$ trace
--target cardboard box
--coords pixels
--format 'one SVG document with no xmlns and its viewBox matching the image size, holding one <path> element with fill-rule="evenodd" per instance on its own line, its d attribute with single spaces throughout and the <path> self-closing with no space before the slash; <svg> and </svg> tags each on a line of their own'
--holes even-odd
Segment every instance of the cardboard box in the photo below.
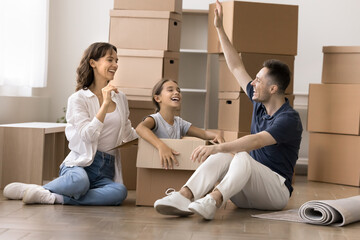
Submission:
<svg viewBox="0 0 360 240">
<path fill-rule="evenodd" d="M 126 89 L 131 88 L 140 90 L 133 90 L 133 92 L 143 93 L 151 96 L 151 90 L 156 83 L 163 78 L 171 79 L 176 81 L 178 80 L 179 64 L 179 52 L 174 52 L 150 50 L 140 50 L 118 49 L 118 68 L 112 82 L 114 86 L 116 86 L 122 89 Z M 148 89 L 146 90 L 141 90 L 142 89 Z"/>
<path fill-rule="evenodd" d="M 147 49 L 158 50 L 179 51 L 180 47 L 181 21 L 181 16 L 180 14 L 164 11 L 147 11 L 117 10 L 110 10 L 110 31 L 109 42 L 119 48 L 128 49 Z"/>
<path fill-rule="evenodd" d="M 250 134 L 252 133 L 248 132 L 241 132 L 227 131 L 223 131 L 223 136 L 226 142 L 230 142 Z"/>
<path fill-rule="evenodd" d="M 182 0 L 150 0 L 152 1 L 146 0 L 114 0 L 114 9 L 125 10 L 140 10 L 161 11 L 165 11 L 176 12 L 181 14 L 182 12 Z"/>
<path fill-rule="evenodd" d="M 360 84 L 360 68 L 359 69 L 360 61 L 360 46 L 324 46 L 323 49 L 324 56 L 323 57 L 322 82 L 323 83 L 348 84 Z"/>
<path fill-rule="evenodd" d="M 123 182 L 127 189 L 130 190 L 135 190 L 136 188 L 137 171 L 136 164 L 137 151 L 138 147 L 137 145 L 133 145 L 128 147 L 120 149 L 121 154 L 122 174 L 123 178 Z"/>
<path fill-rule="evenodd" d="M 138 145 L 133 145 L 125 148 L 121 148 L 121 152 L 122 172 L 124 184 L 128 190 L 136 190 L 137 175 L 137 171 L 136 164 Z M 145 117 L 153 113 L 154 113 L 154 107 L 152 101 L 144 101 L 128 100 L 129 109 L 130 113 L 129 118 L 134 129 Z"/>
<path fill-rule="evenodd" d="M 169 170 L 157 169 L 141 168 L 137 168 L 137 182 L 136 201 L 136 205 L 147 206 L 152 206 L 156 200 L 166 196 L 165 192 L 167 189 L 172 188 L 178 190 L 184 185 L 194 172 L 193 170 Z"/>
<path fill-rule="evenodd" d="M 308 180 L 356 186 L 360 186 L 360 163 L 359 159 L 360 153 L 360 136 L 332 134 L 314 133 L 310 133 L 309 144 Z"/>
<path fill-rule="evenodd" d="M 252 79 L 254 79 L 259 71 L 263 68 L 263 64 L 266 60 L 271 59 L 276 59 L 281 61 L 288 65 L 291 72 L 291 79 L 290 83 L 285 92 L 285 94 L 293 94 L 294 68 L 294 63 L 295 57 L 288 55 L 263 54 L 251 53 L 242 53 L 241 56 L 246 70 Z M 243 91 L 240 86 L 238 82 L 229 69 L 226 63 L 224 55 L 220 53 L 219 58 L 219 92 Z"/>
<path fill-rule="evenodd" d="M 232 1 L 222 2 L 224 16 L 223 21 L 224 28 L 227 35 L 237 51 L 239 52 L 262 53 L 276 54 L 293 55 L 297 54 L 298 11 L 298 6 L 290 5 L 274 4 Z M 208 30 L 208 53 L 218 53 L 222 52 L 220 44 L 214 24 L 214 15 L 215 3 L 209 5 Z"/>
<path fill-rule="evenodd" d="M 247 95 L 243 92 L 219 92 L 218 98 L 219 100 L 218 123 L 218 129 L 235 132 L 249 133 L 251 129 L 252 113 L 253 109 L 253 105 Z M 294 94 L 284 95 L 289 100 L 289 104 L 293 107 L 294 101 Z"/>
<path fill-rule="evenodd" d="M 155 113 L 155 108 L 152 102 L 153 101 L 142 101 L 132 100 L 128 100 L 129 109 L 130 113 L 129 118 L 133 127 L 136 128 L 139 123 L 143 121 L 144 118 L 151 114 Z"/>
<path fill-rule="evenodd" d="M 140 138 L 137 159 L 137 182 L 136 201 L 136 205 L 153 206 L 154 201 L 165 196 L 165 191 L 169 188 L 173 188 L 177 190 L 186 183 L 187 180 L 201 163 L 191 161 L 190 158 L 192 152 L 197 146 L 204 145 L 208 142 L 201 139 L 191 137 L 187 137 L 182 139 L 160 139 L 171 148 L 179 152 L 180 154 L 176 156 L 180 166 L 174 166 L 174 170 L 166 170 L 162 168 L 159 156 L 158 150 L 145 140 Z"/>
<path fill-rule="evenodd" d="M 174 170 L 195 170 L 201 163 L 191 161 L 190 158 L 193 151 L 196 147 L 207 144 L 207 141 L 197 138 L 191 137 L 187 137 L 182 139 L 161 139 L 165 144 L 181 154 L 175 156 L 179 163 L 179 166 L 173 166 Z M 137 162 L 136 167 L 140 168 L 164 169 L 161 165 L 159 154 L 158 150 L 155 147 L 145 140 L 139 137 L 139 147 L 137 157 Z"/>
<path fill-rule="evenodd" d="M 307 130 L 310 132 L 318 132 L 344 134 L 360 135 L 360 84 L 310 84 L 309 89 L 308 112 Z"/>
<path fill-rule="evenodd" d="M 237 132 L 250 132 L 251 121 L 252 117 L 252 110 L 253 106 L 252 103 L 246 94 L 242 92 L 219 92 L 218 98 L 219 100 L 218 123 L 218 129 Z"/>
</svg>

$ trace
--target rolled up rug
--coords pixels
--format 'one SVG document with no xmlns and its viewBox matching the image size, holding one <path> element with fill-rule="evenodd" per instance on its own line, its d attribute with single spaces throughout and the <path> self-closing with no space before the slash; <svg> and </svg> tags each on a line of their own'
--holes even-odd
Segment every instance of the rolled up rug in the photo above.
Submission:
<svg viewBox="0 0 360 240">
<path fill-rule="evenodd" d="M 341 226 L 358 221 L 360 221 L 360 195 L 352 197 L 334 200 L 315 200 L 309 201 L 303 204 L 299 209 L 298 214 L 306 223 L 322 225 L 328 225 Z"/>
<path fill-rule="evenodd" d="M 306 202 L 298 209 L 291 209 L 282 211 L 251 215 L 254 217 L 266 219 L 278 220 L 305 223 L 321 225 L 342 226 L 355 222 L 360 221 L 360 195 L 347 198 L 340 199 L 334 200 L 314 200 Z"/>
</svg>

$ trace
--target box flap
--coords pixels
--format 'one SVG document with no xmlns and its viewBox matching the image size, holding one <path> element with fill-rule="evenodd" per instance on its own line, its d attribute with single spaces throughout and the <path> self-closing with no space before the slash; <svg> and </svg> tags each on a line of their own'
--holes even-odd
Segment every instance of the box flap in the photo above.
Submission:
<svg viewBox="0 0 360 240">
<path fill-rule="evenodd" d="M 179 162 L 179 166 L 174 166 L 174 170 L 195 170 L 201 163 L 191 161 L 190 157 L 194 149 L 199 146 L 206 144 L 206 141 L 198 138 L 184 138 L 182 139 L 161 139 L 165 144 L 176 151 L 180 153 L 176 157 Z M 159 154 L 157 149 L 144 139 L 139 138 L 138 152 L 137 158 L 137 162 L 136 166 L 139 168 L 163 169 L 161 165 Z"/>
<path fill-rule="evenodd" d="M 360 46 L 324 46 L 323 49 L 323 53 L 360 53 Z"/>
<path fill-rule="evenodd" d="M 173 19 L 179 21 L 183 20 L 181 14 L 176 13 L 168 11 L 158 11 L 138 10 L 110 10 L 110 16 L 113 17 L 117 17 L 136 18 L 152 18 L 169 19 Z"/>
<path fill-rule="evenodd" d="M 218 92 L 218 99 L 221 100 L 219 99 L 226 100 L 236 100 L 240 98 L 240 92 Z"/>
<path fill-rule="evenodd" d="M 117 55 L 120 57 L 145 57 L 162 58 L 167 57 L 165 58 L 170 58 L 179 59 L 180 53 L 178 52 L 174 52 L 158 50 L 148 50 L 128 49 L 122 49 L 118 48 L 117 51 Z"/>
</svg>

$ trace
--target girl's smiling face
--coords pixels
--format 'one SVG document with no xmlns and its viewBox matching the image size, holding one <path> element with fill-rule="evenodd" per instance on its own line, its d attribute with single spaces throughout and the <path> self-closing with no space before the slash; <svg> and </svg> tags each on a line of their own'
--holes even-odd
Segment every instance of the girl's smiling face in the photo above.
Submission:
<svg viewBox="0 0 360 240">
<path fill-rule="evenodd" d="M 159 95 L 155 95 L 155 100 L 159 103 L 160 107 L 160 109 L 164 107 L 170 107 L 179 108 L 181 105 L 181 100 L 182 96 L 181 95 L 180 89 L 176 82 L 169 80 L 163 84 L 161 93 Z"/>
</svg>

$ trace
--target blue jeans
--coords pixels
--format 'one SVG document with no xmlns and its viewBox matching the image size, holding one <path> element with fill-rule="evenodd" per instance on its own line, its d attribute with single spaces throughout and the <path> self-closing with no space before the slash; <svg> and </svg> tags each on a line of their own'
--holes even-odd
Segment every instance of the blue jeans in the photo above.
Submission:
<svg viewBox="0 0 360 240">
<path fill-rule="evenodd" d="M 64 200 L 64 204 L 71 205 L 120 205 L 127 196 L 127 188 L 122 184 L 114 182 L 113 180 L 115 172 L 115 157 L 109 154 L 97 151 L 93 162 L 89 167 L 68 167 L 62 164 L 60 170 L 60 176 L 42 187 L 56 194 L 63 195 Z"/>
</svg>

